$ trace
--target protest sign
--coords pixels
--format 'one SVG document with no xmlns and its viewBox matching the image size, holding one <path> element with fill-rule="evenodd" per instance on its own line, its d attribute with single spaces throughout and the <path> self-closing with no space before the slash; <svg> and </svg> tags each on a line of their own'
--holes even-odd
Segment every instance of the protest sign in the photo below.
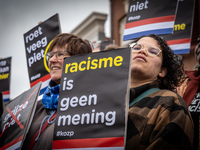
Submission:
<svg viewBox="0 0 200 150">
<path fill-rule="evenodd" d="M 27 133 L 31 123 L 36 106 L 37 102 L 37 99 L 40 89 L 42 83 L 40 82 L 31 88 L 14 99 L 9 103 L 5 106 L 5 108 L 1 117 L 0 126 L 0 150 L 9 149 L 19 149 L 22 145 Z"/>
<path fill-rule="evenodd" d="M 170 47 L 174 52 L 176 54 L 186 54 L 190 52 L 191 39 L 192 33 L 192 26 L 194 11 L 194 5 L 195 1 L 193 0 L 180 0 L 178 6 L 178 8 L 175 21 L 174 30 L 173 34 L 166 35 L 162 35 L 162 36 L 167 42 Z"/>
<path fill-rule="evenodd" d="M 108 40 L 110 41 L 102 41 L 100 44 L 100 51 L 103 51 L 104 50 L 106 46 L 113 45 L 114 43 L 114 41 L 112 40 Z"/>
<path fill-rule="evenodd" d="M 118 49 L 80 55 L 69 57 L 64 60 L 64 67 L 61 79 L 60 92 L 55 126 L 54 131 L 53 149 L 85 149 L 89 148 L 97 150 L 98 149 L 111 149 L 111 148 L 120 150 L 124 149 L 124 144 L 126 135 L 126 127 L 129 98 L 129 90 L 131 48 L 121 48 L 123 49 Z"/>
<path fill-rule="evenodd" d="M 43 94 L 45 90 L 48 85 L 50 78 L 49 70 L 47 61 L 45 55 L 47 52 L 51 42 L 53 38 L 59 34 L 61 32 L 60 29 L 59 15 L 55 13 L 55 15 L 38 25 L 26 33 L 24 35 L 25 48 L 26 54 L 27 64 L 29 76 L 30 85 L 31 87 L 41 81 L 43 82 L 42 85 L 41 89 L 40 94 Z"/>
<path fill-rule="evenodd" d="M 2 59 L 0 61 L 0 92 L 4 93 L 3 94 L 3 102 L 7 102 L 10 101 L 10 82 L 11 66 L 11 57 L 6 58 Z"/>
<path fill-rule="evenodd" d="M 143 35 L 154 34 L 158 35 L 163 34 L 172 34 L 174 25 L 175 16 L 178 0 L 166 0 L 162 1 L 158 0 L 130 0 L 126 23 L 124 31 L 124 34 L 123 41 L 130 40 L 136 38 L 137 38 Z"/>
<path fill-rule="evenodd" d="M 3 107 L 4 109 L 3 104 L 3 95 L 1 91 L 0 94 L 0 118 L 3 112 Z"/>
</svg>

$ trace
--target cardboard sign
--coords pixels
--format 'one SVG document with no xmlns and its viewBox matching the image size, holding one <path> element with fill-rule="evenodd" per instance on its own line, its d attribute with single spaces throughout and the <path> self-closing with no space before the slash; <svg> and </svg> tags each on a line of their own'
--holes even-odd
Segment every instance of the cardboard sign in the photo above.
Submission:
<svg viewBox="0 0 200 150">
<path fill-rule="evenodd" d="M 3 102 L 9 102 L 10 100 L 10 81 L 11 65 L 11 57 L 6 58 L 2 59 L 0 61 L 0 92 L 4 93 L 3 94 Z"/>
<path fill-rule="evenodd" d="M 90 148 L 95 149 L 114 149 L 123 150 L 125 139 L 127 117 L 129 98 L 129 90 L 131 48 L 121 48 L 123 49 L 118 49 L 80 55 L 69 57 L 64 60 L 64 69 L 62 75 L 60 89 L 60 93 L 57 112 L 54 134 L 53 149 L 85 149 Z"/>
<path fill-rule="evenodd" d="M 163 0 L 165 1 L 157 0 L 130 0 L 126 23 L 124 33 L 123 41 L 130 40 L 136 38 L 137 38 L 143 35 L 154 34 L 158 35 L 161 34 L 172 34 L 174 25 L 175 16 L 178 0 Z"/>
<path fill-rule="evenodd" d="M 1 117 L 0 128 L 0 150 L 9 149 L 19 149 L 22 145 L 27 133 L 31 123 L 35 109 L 37 103 L 37 99 L 40 89 L 42 83 L 40 82 L 30 89 L 20 95 L 14 99 L 8 104 L 6 105 L 2 115 Z"/>
<path fill-rule="evenodd" d="M 167 42 L 170 47 L 174 52 L 176 54 L 186 54 L 190 52 L 191 39 L 192 33 L 192 25 L 194 13 L 194 0 L 180 0 L 179 3 L 175 21 L 174 30 L 173 34 L 167 35 L 162 35 L 163 37 Z"/>
<path fill-rule="evenodd" d="M 35 27 L 26 33 L 24 35 L 25 48 L 27 61 L 27 64 L 29 76 L 30 85 L 31 87 L 41 81 L 43 82 L 40 94 L 43 94 L 45 90 L 48 85 L 50 78 L 48 64 L 45 55 L 47 52 L 51 42 L 54 37 L 58 35 L 61 31 L 60 30 L 60 25 L 59 18 L 58 14 L 55 14 L 55 15 Z"/>
</svg>

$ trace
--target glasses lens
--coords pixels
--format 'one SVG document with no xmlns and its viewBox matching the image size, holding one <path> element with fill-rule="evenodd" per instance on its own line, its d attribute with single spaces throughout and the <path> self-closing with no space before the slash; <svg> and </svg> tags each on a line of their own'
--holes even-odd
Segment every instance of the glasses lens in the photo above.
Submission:
<svg viewBox="0 0 200 150">
<path fill-rule="evenodd" d="M 52 56 L 51 55 L 48 51 L 46 54 L 46 60 L 49 61 Z"/>
<path fill-rule="evenodd" d="M 153 56 L 157 56 L 159 54 L 160 50 L 157 48 L 153 47 L 149 47 L 148 49 L 148 53 Z"/>
<path fill-rule="evenodd" d="M 64 51 L 58 50 L 60 51 L 54 52 L 49 52 L 46 54 L 46 58 L 48 62 L 56 53 L 56 58 L 59 59 L 63 59 L 64 57 Z"/>
<path fill-rule="evenodd" d="M 142 46 L 141 44 L 136 44 L 133 48 L 132 50 L 137 51 L 141 50 Z"/>
</svg>

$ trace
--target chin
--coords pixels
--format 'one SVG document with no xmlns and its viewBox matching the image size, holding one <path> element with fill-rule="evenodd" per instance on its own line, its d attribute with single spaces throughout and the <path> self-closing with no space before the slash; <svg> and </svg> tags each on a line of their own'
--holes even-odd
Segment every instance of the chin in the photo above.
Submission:
<svg viewBox="0 0 200 150">
<path fill-rule="evenodd" d="M 56 82 L 60 80 L 61 80 L 61 76 L 57 77 L 59 76 L 55 77 L 57 76 L 51 76 L 51 80 L 52 80 Z"/>
</svg>

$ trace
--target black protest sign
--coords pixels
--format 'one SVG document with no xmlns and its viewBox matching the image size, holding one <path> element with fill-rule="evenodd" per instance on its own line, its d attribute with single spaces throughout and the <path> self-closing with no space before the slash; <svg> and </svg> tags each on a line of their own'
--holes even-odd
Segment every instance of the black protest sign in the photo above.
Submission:
<svg viewBox="0 0 200 150">
<path fill-rule="evenodd" d="M 59 101 L 58 104 L 56 121 L 54 133 L 53 149 L 90 148 L 101 148 L 106 147 L 113 148 L 120 147 L 123 149 L 124 146 L 125 126 L 128 108 L 129 88 L 130 66 L 131 48 L 121 48 L 123 49 L 118 49 L 87 54 L 69 57 L 64 60 L 64 68 L 61 80 Z"/>
<path fill-rule="evenodd" d="M 103 51 L 104 50 L 106 46 L 113 45 L 114 43 L 114 41 L 112 40 L 108 40 L 110 41 L 104 41 L 100 43 L 100 51 Z"/>
<path fill-rule="evenodd" d="M 0 94 L 0 118 L 3 112 L 3 95 L 1 91 Z"/>
<path fill-rule="evenodd" d="M 123 39 L 124 41 L 129 40 L 136 38 L 137 38 L 143 35 L 154 34 L 158 35 L 161 34 L 172 34 L 173 32 L 173 28 L 174 24 L 175 16 L 178 0 L 166 0 L 162 1 L 158 0 L 130 0 L 129 6 L 126 23 L 124 31 L 124 35 Z"/>
<path fill-rule="evenodd" d="M 8 102 L 10 99 L 10 82 L 11 66 L 11 57 L 6 58 L 2 59 L 0 61 L 0 92 L 3 92 L 3 100 L 4 102 Z"/>
<path fill-rule="evenodd" d="M 8 104 L 5 107 L 3 113 L 1 117 L 0 128 L 0 150 L 7 149 L 7 148 L 16 149 L 20 147 L 21 147 L 28 131 L 35 109 L 37 103 L 37 99 L 40 89 L 42 83 L 40 82 L 30 89 L 20 95 L 14 99 Z"/>
<path fill-rule="evenodd" d="M 53 38 L 59 34 L 61 32 L 60 29 L 59 15 L 57 14 L 55 14 L 55 15 L 38 25 L 26 33 L 24 34 L 24 38 L 26 55 L 28 71 L 29 75 L 29 79 L 31 84 L 31 87 L 38 83 L 38 82 L 46 80 L 46 78 L 44 79 L 40 79 L 43 78 L 48 74 L 49 74 L 49 70 L 46 59 L 45 54 L 46 54 L 51 42 Z"/>
<path fill-rule="evenodd" d="M 178 8 L 175 21 L 174 30 L 173 34 L 167 35 L 162 35 L 162 36 L 167 42 L 170 47 L 174 52 L 176 54 L 185 54 L 190 52 L 191 39 L 192 33 L 192 26 L 194 11 L 194 0 L 181 0 L 180 2 L 179 0 Z"/>
</svg>

